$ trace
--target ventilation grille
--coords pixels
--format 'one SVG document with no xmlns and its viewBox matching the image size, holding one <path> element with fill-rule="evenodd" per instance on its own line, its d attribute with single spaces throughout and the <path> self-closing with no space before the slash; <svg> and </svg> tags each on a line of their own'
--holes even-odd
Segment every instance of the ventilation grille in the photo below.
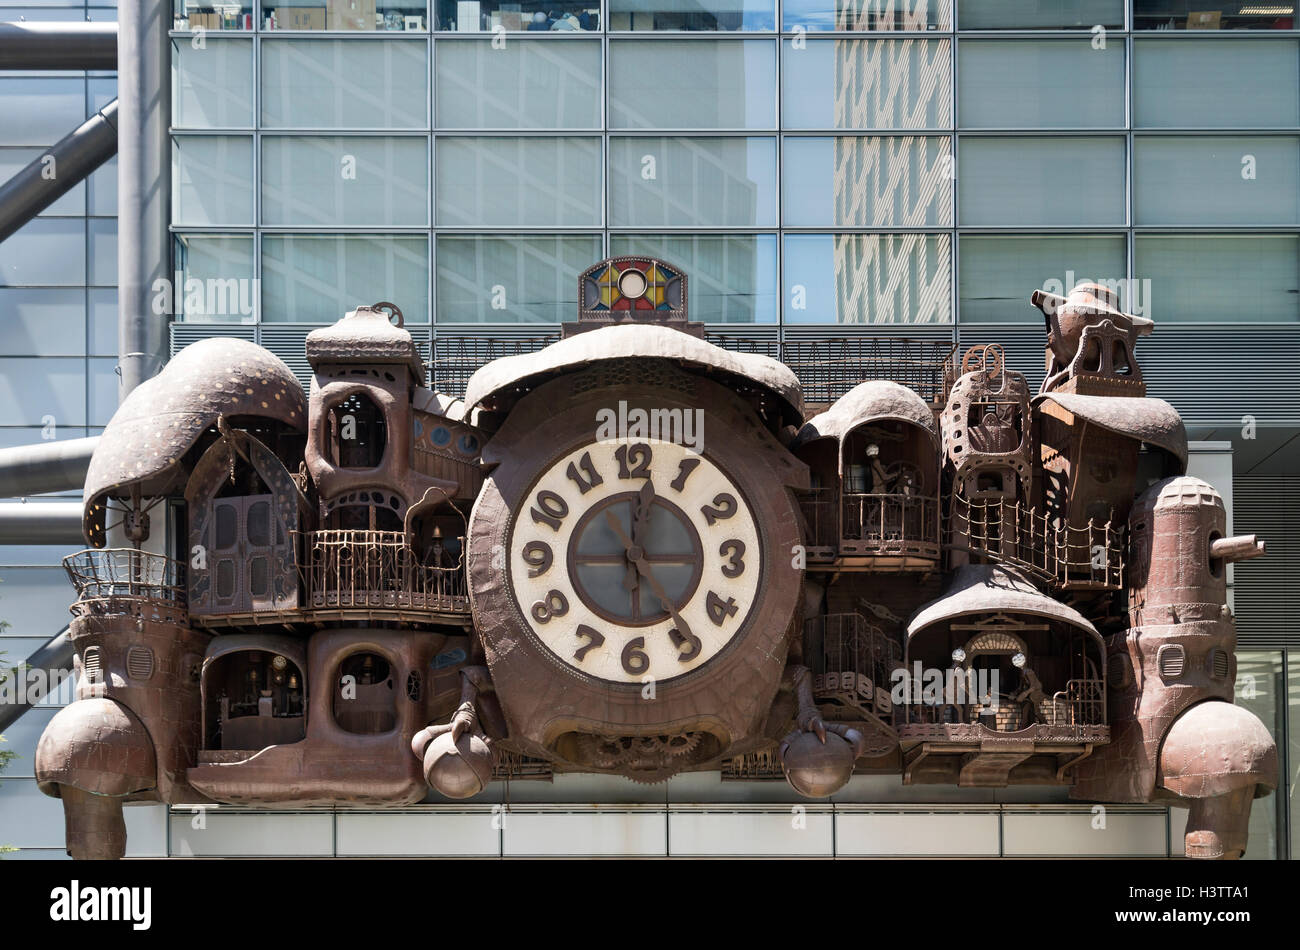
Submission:
<svg viewBox="0 0 1300 950">
<path fill-rule="evenodd" d="M 126 665 L 128 674 L 132 679 L 141 680 L 147 680 L 152 677 L 154 670 L 154 653 L 150 648 L 141 646 L 133 646 L 128 649 L 126 656 Z"/>
<path fill-rule="evenodd" d="M 100 647 L 92 646 L 83 651 L 82 664 L 83 675 L 87 683 L 93 684 L 102 682 L 102 672 Z"/>
<path fill-rule="evenodd" d="M 1183 646 L 1176 644 L 1172 644 L 1161 647 L 1158 653 L 1158 665 L 1161 676 L 1167 680 L 1180 678 L 1183 674 L 1185 665 L 1185 652 Z"/>
<path fill-rule="evenodd" d="M 1233 534 L 1256 534 L 1267 543 L 1267 556 L 1235 564 L 1233 568 L 1234 607 L 1238 634 L 1238 650 L 1300 649 L 1300 592 L 1295 579 L 1300 576 L 1300 476 L 1237 475 L 1233 483 Z"/>
<path fill-rule="evenodd" d="M 1225 651 L 1220 649 L 1212 650 L 1207 660 L 1207 670 L 1213 678 L 1224 679 L 1228 676 L 1230 667 L 1229 654 Z"/>
</svg>

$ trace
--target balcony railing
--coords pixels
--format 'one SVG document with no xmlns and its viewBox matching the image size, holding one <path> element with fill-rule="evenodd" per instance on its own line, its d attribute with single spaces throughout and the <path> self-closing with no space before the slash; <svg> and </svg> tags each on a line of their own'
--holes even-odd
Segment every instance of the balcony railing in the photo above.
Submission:
<svg viewBox="0 0 1300 950">
<path fill-rule="evenodd" d="M 951 546 L 1020 568 L 1046 581 L 1062 586 L 1119 590 L 1123 582 L 1123 530 L 1111 522 L 1080 527 L 1060 523 L 1017 502 L 998 499 L 972 501 L 960 496 L 953 496 L 949 513 L 949 537 Z"/>
<path fill-rule="evenodd" d="M 939 523 L 939 500 L 937 496 L 919 496 L 895 494 L 853 494 L 842 495 L 843 514 L 841 532 L 842 546 L 851 548 L 853 553 L 884 556 L 903 555 L 938 558 L 940 550 Z"/>
<path fill-rule="evenodd" d="M 814 694 L 883 715 L 890 712 L 889 692 L 894 669 L 901 665 L 901 648 L 897 641 L 857 612 L 831 614 L 809 619 L 804 624 L 804 639 L 811 653 Z"/>
<path fill-rule="evenodd" d="M 150 601 L 184 611 L 187 604 L 184 564 L 166 556 L 128 548 L 84 550 L 63 558 L 63 565 L 79 596 L 72 612 L 79 614 L 110 614 L 126 612 L 123 608 L 127 601 Z"/>
<path fill-rule="evenodd" d="M 321 530 L 313 532 L 300 532 L 300 568 L 306 609 L 417 609 L 468 612 L 469 605 L 463 560 L 459 559 L 453 564 L 425 564 L 409 546 L 407 536 L 401 532 L 362 530 Z"/>
</svg>

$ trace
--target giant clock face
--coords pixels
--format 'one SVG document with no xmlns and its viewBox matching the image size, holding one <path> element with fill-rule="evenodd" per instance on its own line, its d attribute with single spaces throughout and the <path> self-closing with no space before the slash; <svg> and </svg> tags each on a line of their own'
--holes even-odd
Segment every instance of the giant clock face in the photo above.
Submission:
<svg viewBox="0 0 1300 950">
<path fill-rule="evenodd" d="M 673 442 L 591 442 L 558 459 L 536 479 L 514 512 L 508 542 L 510 587 L 525 622 L 539 641 L 564 664 L 599 680 L 623 683 L 669 680 L 701 667 L 719 654 L 746 625 L 754 604 L 764 566 L 758 530 L 750 504 L 733 481 L 709 459 Z"/>
</svg>

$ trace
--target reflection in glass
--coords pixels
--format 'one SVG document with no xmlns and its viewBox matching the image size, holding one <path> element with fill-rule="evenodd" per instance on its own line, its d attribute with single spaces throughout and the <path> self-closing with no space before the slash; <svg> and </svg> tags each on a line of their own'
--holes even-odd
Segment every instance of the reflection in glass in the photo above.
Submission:
<svg viewBox="0 0 1300 950">
<path fill-rule="evenodd" d="M 1126 244 L 1123 235 L 1046 235 L 965 235 L 960 238 L 959 318 L 962 323 L 985 322 L 1042 324 L 1041 313 L 1027 304 L 1034 290 L 1046 289 L 1065 294 L 1079 282 L 1094 281 L 1119 289 L 1122 308 L 1130 307 L 1127 292 Z"/>
<path fill-rule="evenodd" d="M 179 38 L 172 41 L 172 106 L 173 124 L 177 127 L 205 128 L 224 127 L 251 127 L 253 123 L 253 44 L 251 40 L 236 39 L 216 40 L 196 50 L 189 41 Z"/>
<path fill-rule="evenodd" d="M 249 225 L 253 223 L 253 140 L 251 136 L 173 136 L 172 196 L 172 222 L 183 225 Z"/>
<path fill-rule="evenodd" d="M 785 322 L 796 324 L 829 323 L 856 324 L 937 324 L 950 322 L 950 238 L 946 235 L 902 234 L 797 234 L 784 237 L 784 280 Z"/>
<path fill-rule="evenodd" d="M 1172 42 L 1165 39 L 1146 38 L 1134 40 L 1133 83 L 1135 126 L 1149 128 L 1289 127 L 1300 123 L 1300 49 L 1296 40 L 1227 38 L 1208 39 L 1180 38 Z"/>
<path fill-rule="evenodd" d="M 442 137 L 437 140 L 436 217 L 439 226 L 601 226 L 601 144 L 598 138 L 507 137 Z"/>
<path fill-rule="evenodd" d="M 1123 127 L 1125 123 L 1125 44 L 1112 42 L 1099 50 L 1077 40 L 1019 40 L 963 39 L 959 46 L 959 114 L 962 128 L 1025 128 L 1029 129 Z"/>
<path fill-rule="evenodd" d="M 776 142 L 775 138 L 707 137 L 614 137 L 609 142 L 610 218 L 611 226 L 646 227 L 677 226 L 716 227 L 771 227 L 776 225 Z"/>
<path fill-rule="evenodd" d="M 334 0 L 319 6 L 281 6 L 274 0 L 264 0 L 261 9 L 261 28 L 266 31 L 273 30 L 313 31 L 321 30 L 340 31 L 423 31 L 427 29 L 425 0 Z"/>
<path fill-rule="evenodd" d="M 262 140 L 261 194 L 263 223 L 270 225 L 426 226 L 429 167 L 426 137 L 308 136 L 265 136 Z"/>
<path fill-rule="evenodd" d="M 615 40 L 610 43 L 609 111 L 611 128 L 654 129 L 775 128 L 776 44 L 769 40 Z"/>
<path fill-rule="evenodd" d="M 1201 4 L 1184 4 L 1172 5 L 1166 0 L 1134 0 L 1133 17 L 1134 30 L 1269 30 L 1294 28 L 1294 4 L 1250 3 L 1223 5 L 1218 9 L 1192 12 L 1188 9 Z"/>
<path fill-rule="evenodd" d="M 509 31 L 555 32 L 560 33 L 600 30 L 599 0 L 518 0 L 514 2 L 500 2 L 496 0 L 437 0 L 435 29 L 441 31 L 472 32 L 504 30 Z"/>
<path fill-rule="evenodd" d="M 959 149 L 959 223 L 964 225 L 1087 226 L 1123 225 L 1125 221 L 1125 142 L 1122 137 L 1080 136 L 1066 138 L 1024 137 L 962 137 Z"/>
<path fill-rule="evenodd" d="M 783 121 L 787 128 L 818 129 L 945 129 L 951 125 L 951 73 L 950 40 L 909 38 L 885 40 L 808 39 L 800 48 L 791 40 L 784 41 L 782 84 Z"/>
<path fill-rule="evenodd" d="M 577 291 L 579 274 L 601 258 L 601 241 L 597 235 L 475 237 L 443 235 L 437 238 L 437 319 L 439 323 L 555 323 L 573 319 L 578 304 Z"/>
<path fill-rule="evenodd" d="M 1139 235 L 1135 239 L 1135 276 L 1145 290 L 1151 304 L 1144 315 L 1157 321 L 1202 322 L 1233 322 L 1243 318 L 1251 322 L 1294 322 L 1300 319 L 1300 238 L 1293 234 L 1249 234 Z M 1196 280 L 1187 280 L 1188 274 L 1196 275 Z"/>
<path fill-rule="evenodd" d="M 907 31 L 950 30 L 952 26 L 952 0 L 785 0 L 783 7 L 783 29 L 789 32 L 796 29 L 838 31 Z"/>
<path fill-rule="evenodd" d="M 173 0 L 174 15 L 172 29 L 178 31 L 217 31 L 221 30 L 250 31 L 254 29 L 253 19 L 255 15 L 254 5 L 250 2 L 218 2 L 214 0 Z"/>
<path fill-rule="evenodd" d="M 1294 137 L 1140 136 L 1134 140 L 1134 212 L 1136 225 L 1290 225 L 1300 223 L 1300 139 Z"/>
<path fill-rule="evenodd" d="M 958 30 L 1010 29 L 1090 29 L 1098 25 L 1110 28 L 1123 28 L 1124 10 L 1123 0 L 958 0 Z"/>
<path fill-rule="evenodd" d="M 601 127 L 601 50 L 599 42 L 574 40 L 559 44 L 538 40 L 514 39 L 503 48 L 496 48 L 486 38 L 460 40 L 438 39 L 435 69 L 435 118 L 439 128 L 530 129 L 578 129 Z"/>
<path fill-rule="evenodd" d="M 951 140 L 948 136 L 841 137 L 785 138 L 782 171 L 784 225 L 789 226 L 822 227 L 926 227 L 951 225 L 953 204 Z"/>
<path fill-rule="evenodd" d="M 609 0 L 610 19 L 609 27 L 611 31 L 644 30 L 715 31 L 772 31 L 775 27 L 775 6 L 772 0 Z"/>
<path fill-rule="evenodd" d="M 379 43 L 303 38 L 299 39 L 268 39 L 262 43 L 261 120 L 263 127 L 302 128 L 426 128 L 427 113 L 427 42 L 394 40 Z"/>
<path fill-rule="evenodd" d="M 775 235 L 614 234 L 610 239 L 610 253 L 614 256 L 643 256 L 657 258 L 681 268 L 689 280 L 689 312 L 691 320 L 708 323 L 775 323 L 777 319 L 777 247 Z"/>
<path fill-rule="evenodd" d="M 262 318 L 264 322 L 332 323 L 357 306 L 387 300 L 396 303 L 409 323 L 427 322 L 429 311 L 428 288 L 428 240 L 425 236 L 333 235 L 293 235 L 267 234 L 262 236 Z"/>
<path fill-rule="evenodd" d="M 177 236 L 175 242 L 175 263 L 179 287 L 172 304 L 178 319 L 188 321 L 254 323 L 257 302 L 253 268 L 253 237 L 246 235 L 226 235 L 194 234 Z"/>
</svg>

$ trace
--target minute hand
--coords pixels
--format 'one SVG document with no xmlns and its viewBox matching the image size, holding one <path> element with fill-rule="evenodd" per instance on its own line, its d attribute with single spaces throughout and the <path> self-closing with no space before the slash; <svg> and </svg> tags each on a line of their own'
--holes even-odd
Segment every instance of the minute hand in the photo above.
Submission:
<svg viewBox="0 0 1300 950">
<path fill-rule="evenodd" d="M 658 597 L 669 613 L 676 626 L 677 632 L 681 639 L 677 641 L 679 645 L 694 643 L 694 638 L 689 627 L 677 611 L 671 599 L 652 572 L 640 548 L 635 546 L 624 530 L 612 511 L 606 510 L 606 521 L 624 546 L 626 554 L 642 577 L 646 580 L 654 594 Z"/>
</svg>

